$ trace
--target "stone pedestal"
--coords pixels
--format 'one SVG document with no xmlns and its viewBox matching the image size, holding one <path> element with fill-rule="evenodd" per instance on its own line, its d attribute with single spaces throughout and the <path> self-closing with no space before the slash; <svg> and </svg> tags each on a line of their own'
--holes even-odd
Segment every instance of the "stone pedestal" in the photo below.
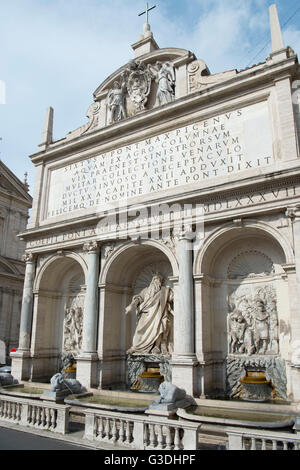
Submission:
<svg viewBox="0 0 300 470">
<path fill-rule="evenodd" d="M 82 353 L 76 357 L 76 362 L 77 366 L 76 371 L 76 378 L 81 384 L 87 388 L 93 388 L 98 386 L 98 371 L 99 359 L 97 353 Z"/>
<path fill-rule="evenodd" d="M 153 368 L 157 369 L 160 373 L 161 379 L 154 377 L 153 376 L 152 387 L 148 388 L 147 383 L 144 390 L 142 385 L 140 389 L 136 389 L 135 391 L 148 392 L 157 392 L 161 382 L 165 380 L 171 381 L 172 379 L 170 363 L 170 357 L 166 356 L 157 356 L 149 354 L 150 355 L 129 355 L 127 358 L 127 384 L 128 388 L 134 387 L 136 383 L 139 379 L 140 375 L 144 374 L 149 368 Z M 141 377 L 141 382 L 143 382 L 143 378 Z"/>
<path fill-rule="evenodd" d="M 25 380 L 29 380 L 30 378 L 31 366 L 31 359 L 30 352 L 22 351 L 18 351 L 16 352 L 10 353 L 10 356 L 12 360 L 12 375 L 19 381 Z"/>
</svg>

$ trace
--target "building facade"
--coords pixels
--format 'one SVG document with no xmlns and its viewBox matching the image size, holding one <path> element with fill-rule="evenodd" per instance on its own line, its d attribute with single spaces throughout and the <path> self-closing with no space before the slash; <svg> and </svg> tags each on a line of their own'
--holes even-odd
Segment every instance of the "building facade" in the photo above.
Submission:
<svg viewBox="0 0 300 470">
<path fill-rule="evenodd" d="M 57 142 L 52 140 L 53 110 L 48 108 L 40 151 L 30 157 L 37 170 L 31 220 L 22 236 L 26 243 L 26 270 L 19 347 L 12 355 L 13 375 L 20 380 L 48 380 L 58 369 L 62 356 L 70 354 L 76 362 L 78 380 L 87 387 L 112 388 L 134 384 L 139 372 L 156 363 L 165 377 L 194 396 L 209 397 L 238 397 L 241 392 L 240 379 L 249 371 L 263 371 L 271 381 L 276 398 L 300 401 L 300 210 L 299 117 L 300 71 L 297 57 L 291 48 L 283 45 L 276 7 L 270 7 L 272 52 L 265 62 L 239 72 L 235 70 L 211 75 L 205 62 L 189 51 L 175 48 L 159 49 L 148 24 L 144 25 L 143 34 L 133 46 L 134 58 L 111 75 L 97 89 L 87 114 L 88 122 Z"/>
<path fill-rule="evenodd" d="M 28 193 L 28 187 L 26 183 L 22 183 L 7 167 L 4 163 L 0 161 L 0 364 L 6 364 L 9 359 L 9 352 L 11 348 L 17 348 L 19 339 L 19 329 L 23 289 L 25 265 L 22 259 L 26 245 L 25 242 L 20 240 L 17 235 L 25 230 L 28 222 L 29 212 L 32 201 L 31 197 Z"/>
</svg>

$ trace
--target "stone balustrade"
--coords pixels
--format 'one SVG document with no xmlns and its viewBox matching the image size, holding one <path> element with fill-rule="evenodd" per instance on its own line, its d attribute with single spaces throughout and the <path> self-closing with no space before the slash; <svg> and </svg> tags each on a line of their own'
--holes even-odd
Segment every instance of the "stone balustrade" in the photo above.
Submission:
<svg viewBox="0 0 300 470">
<path fill-rule="evenodd" d="M 124 414 L 117 414 L 113 412 L 101 410 L 85 410 L 85 439 L 101 442 L 111 443 L 111 444 L 139 450 L 195 450 L 197 447 L 198 430 L 202 424 L 179 421 L 158 417 L 152 417 L 144 415 Z"/>
<path fill-rule="evenodd" d="M 236 429 L 234 430 L 227 431 L 228 439 L 228 450 L 296 450 L 300 450 L 300 435 L 288 433 L 261 430 L 261 431 L 245 429 Z"/>
<path fill-rule="evenodd" d="M 31 400 L 6 396 L 2 395 L 0 398 L 0 421 L 6 421 L 23 426 L 31 427 L 36 429 L 47 430 L 57 433 L 64 434 L 68 433 L 69 414 L 70 406 L 60 405 L 53 403 L 48 403 L 40 401 Z"/>
<path fill-rule="evenodd" d="M 106 443 L 118 448 L 142 450 L 197 450 L 201 441 L 199 434 L 201 423 L 183 420 L 179 421 L 158 416 L 154 416 L 120 413 L 104 410 L 88 409 L 81 409 L 85 415 L 85 431 L 84 438 L 95 443 Z M 22 426 L 64 434 L 68 433 L 69 419 L 71 406 L 63 405 L 35 400 L 1 395 L 0 400 L 0 421 L 15 424 Z M 227 450 L 300 450 L 300 435 L 284 432 L 227 427 L 228 444 Z"/>
</svg>

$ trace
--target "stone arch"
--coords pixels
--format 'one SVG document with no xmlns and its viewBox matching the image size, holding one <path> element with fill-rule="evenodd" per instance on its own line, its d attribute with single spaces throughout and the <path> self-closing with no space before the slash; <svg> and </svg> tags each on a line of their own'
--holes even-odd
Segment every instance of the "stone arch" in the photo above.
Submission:
<svg viewBox="0 0 300 470">
<path fill-rule="evenodd" d="M 43 277 L 45 279 L 44 272 L 49 269 L 53 263 L 59 262 L 61 267 L 66 266 L 70 261 L 68 260 L 73 260 L 77 262 L 81 267 L 84 274 L 85 280 L 87 276 L 87 265 L 84 259 L 78 254 L 74 252 L 65 252 L 61 255 L 56 253 L 56 254 L 51 255 L 44 260 L 41 265 L 36 274 L 34 284 L 34 291 L 39 290 Z M 52 282 L 56 283 L 57 279 L 55 276 L 58 274 L 54 269 L 53 271 L 53 279 L 47 277 L 47 284 Z M 62 271 L 61 269 L 58 271 Z"/>
<path fill-rule="evenodd" d="M 136 318 L 134 312 L 125 316 L 125 309 L 131 303 L 133 295 L 137 293 L 150 284 L 154 272 L 159 271 L 164 277 L 165 285 L 172 286 L 173 278 L 177 276 L 178 272 L 177 262 L 174 255 L 169 248 L 158 242 L 151 240 L 136 242 L 130 242 L 119 245 L 106 261 L 100 275 L 100 322 L 98 343 L 99 347 L 99 354 L 103 359 L 101 384 L 103 386 L 126 384 L 126 352 L 131 346 L 136 324 Z"/>
<path fill-rule="evenodd" d="M 67 350 L 65 319 L 67 313 L 75 304 L 82 309 L 84 304 L 85 286 L 87 270 L 85 262 L 77 253 L 70 252 L 66 252 L 62 255 L 56 254 L 51 256 L 44 261 L 37 273 L 34 285 L 34 306 L 31 349 L 34 357 L 32 374 L 35 379 L 44 380 L 49 380 L 53 374 L 58 371 L 60 365 L 61 353 L 66 352 L 78 353 L 80 345 L 76 348 L 73 344 L 74 351 Z"/>
<path fill-rule="evenodd" d="M 259 222 L 254 219 L 225 224 L 211 233 L 196 256 L 194 264 L 194 276 L 198 279 L 196 299 L 200 299 L 199 305 L 196 300 L 196 334 L 197 354 L 209 358 L 210 363 L 206 389 L 206 393 L 219 396 L 229 396 L 236 385 L 229 384 L 226 366 L 228 359 L 236 359 L 257 357 L 262 354 L 266 358 L 281 358 L 285 356 L 284 347 L 280 346 L 278 325 L 280 321 L 288 322 L 289 307 L 286 300 L 289 296 L 287 283 L 283 279 L 286 274 L 283 268 L 285 264 L 293 263 L 293 250 L 288 240 L 277 230 L 266 223 Z M 230 346 L 229 323 L 229 316 L 238 305 L 242 298 L 247 298 L 250 306 L 254 305 L 254 300 L 259 297 L 263 298 L 268 308 L 275 297 L 277 312 L 277 325 L 273 328 L 274 336 L 272 345 L 265 351 L 258 347 L 231 351 Z"/>
<path fill-rule="evenodd" d="M 132 241 L 121 245 L 115 249 L 111 256 L 109 256 L 102 269 L 100 275 L 99 284 L 110 283 L 111 279 L 112 267 L 116 260 L 122 259 L 122 264 L 120 265 L 118 260 L 118 270 L 116 274 L 118 277 L 118 281 L 120 281 L 124 275 L 128 278 L 128 267 L 126 263 L 132 257 L 128 254 L 133 251 L 137 254 L 134 260 L 132 260 L 130 267 L 133 267 L 133 271 L 135 271 L 134 267 L 134 263 L 139 261 L 139 254 L 143 249 L 143 253 L 162 253 L 168 260 L 172 268 L 172 274 L 174 277 L 178 276 L 178 263 L 174 254 L 165 244 L 152 240 L 144 240 L 146 241 L 136 242 Z M 129 258 L 125 257 L 127 252 Z"/>
<path fill-rule="evenodd" d="M 208 238 L 205 241 L 201 249 L 197 254 L 194 263 L 194 274 L 200 274 L 207 273 L 207 267 L 211 262 L 212 253 L 216 253 L 226 242 L 235 240 L 241 237 L 246 238 L 249 236 L 253 237 L 257 236 L 262 239 L 267 238 L 278 246 L 282 253 L 285 261 L 281 262 L 288 264 L 294 262 L 294 256 L 292 247 L 288 239 L 277 230 L 272 227 L 268 224 L 254 220 L 249 221 L 243 221 L 241 226 L 236 225 L 233 223 L 228 223 L 212 232 Z"/>
</svg>

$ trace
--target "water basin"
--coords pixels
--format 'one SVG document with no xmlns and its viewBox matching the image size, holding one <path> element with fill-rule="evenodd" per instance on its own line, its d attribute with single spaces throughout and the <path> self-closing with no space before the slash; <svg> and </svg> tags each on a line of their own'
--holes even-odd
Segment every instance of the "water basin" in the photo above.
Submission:
<svg viewBox="0 0 300 470">
<path fill-rule="evenodd" d="M 203 406 L 192 406 L 187 409 L 180 409 L 177 411 L 177 415 L 185 419 L 202 422 L 217 424 L 221 424 L 233 426 L 239 426 L 261 428 L 287 428 L 294 425 L 295 420 L 291 415 L 287 414 L 268 412 L 262 412 L 246 410 Z"/>
<path fill-rule="evenodd" d="M 40 395 L 44 392 L 44 389 L 42 388 L 33 387 L 20 384 L 17 385 L 5 386 L 3 386 L 0 390 L 0 394 L 8 395 L 18 397 L 24 397 L 29 398 L 40 399 Z"/>
<path fill-rule="evenodd" d="M 115 397 L 107 395 L 93 395 L 80 398 L 73 398 L 70 396 L 65 399 L 64 402 L 75 406 L 81 406 L 87 408 L 105 409 L 105 410 L 125 412 L 132 413 L 144 413 L 148 409 L 149 405 L 153 400 L 146 400 L 123 397 Z"/>
</svg>

